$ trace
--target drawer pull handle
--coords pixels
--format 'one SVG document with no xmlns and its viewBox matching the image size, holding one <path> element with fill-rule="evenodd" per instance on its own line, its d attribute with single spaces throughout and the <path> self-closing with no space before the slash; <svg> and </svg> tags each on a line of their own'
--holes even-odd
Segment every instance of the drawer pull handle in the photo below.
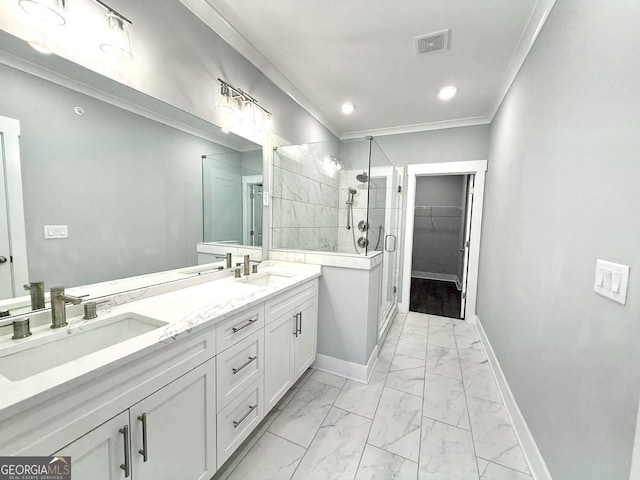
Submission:
<svg viewBox="0 0 640 480">
<path fill-rule="evenodd" d="M 258 356 L 249 356 L 248 359 L 248 361 L 241 365 L 242 366 L 236 368 L 232 368 L 232 371 L 234 375 L 238 373 L 243 369 L 249 365 L 258 358 L 256 357 Z"/>
<path fill-rule="evenodd" d="M 250 319 L 249 319 L 247 323 L 239 327 L 234 327 L 233 326 L 232 331 L 234 334 L 250 326 L 254 323 L 258 321 L 258 315 L 256 315 L 256 316 Z"/>
<path fill-rule="evenodd" d="M 299 329 L 298 325 L 299 317 L 299 313 L 296 313 L 293 318 L 295 319 L 295 328 L 293 334 L 297 338 L 299 334 Z"/>
<path fill-rule="evenodd" d="M 301 335 L 302 335 L 302 311 L 298 313 L 299 317 L 299 325 L 298 334 Z"/>
<path fill-rule="evenodd" d="M 125 425 L 118 431 L 123 434 L 124 438 L 124 464 L 121 464 L 120 467 L 125 473 L 125 478 L 128 478 L 130 475 L 130 459 L 129 455 L 130 447 L 130 440 L 129 429 L 128 425 Z"/>
<path fill-rule="evenodd" d="M 143 457 L 143 462 L 147 462 L 148 458 L 147 435 L 147 418 L 146 413 L 141 414 L 143 415 L 137 416 L 138 420 L 142 422 L 142 438 L 143 448 L 138 451 Z"/>
<path fill-rule="evenodd" d="M 256 409 L 258 405 L 256 404 L 257 405 L 249 406 L 249 410 L 243 415 L 243 417 L 236 421 L 233 421 L 233 425 L 235 429 L 236 428 Z"/>
</svg>

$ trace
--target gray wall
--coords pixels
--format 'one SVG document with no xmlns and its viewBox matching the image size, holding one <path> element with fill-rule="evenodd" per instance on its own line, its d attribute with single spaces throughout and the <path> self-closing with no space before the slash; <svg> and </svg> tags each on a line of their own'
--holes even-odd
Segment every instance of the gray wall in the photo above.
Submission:
<svg viewBox="0 0 640 480">
<path fill-rule="evenodd" d="M 354 269 L 324 266 L 319 286 L 318 349 L 317 353 L 365 366 L 377 342 L 377 335 L 379 304 L 380 265 L 376 265 L 371 271 Z"/>
<path fill-rule="evenodd" d="M 44 280 L 46 284 L 79 285 L 196 264 L 195 242 L 202 241 L 201 154 L 227 150 L 218 145 L 173 129 L 0 64 L 0 114 L 21 120 L 21 155 L 30 280 Z M 43 225 L 69 225 L 69 239 L 43 240 Z M 83 117 L 73 113 L 76 105 L 86 110 Z"/>
<path fill-rule="evenodd" d="M 462 223 L 462 213 L 452 208 L 434 208 L 426 209 L 416 208 L 414 222 L 412 272 L 419 272 L 449 275 L 456 277 L 459 275 L 462 256 L 460 252 Z M 416 206 L 443 207 L 462 207 L 464 180 L 464 176 L 458 175 L 449 176 L 425 176 L 416 178 Z"/>
<path fill-rule="evenodd" d="M 504 102 L 492 127 L 481 249 L 478 312 L 517 401 L 555 480 L 628 480 L 640 384 L 640 297 L 638 290 L 640 215 L 638 188 L 640 177 L 640 65 L 637 52 L 640 5 L 637 1 L 559 0 Z M 625 307 L 593 293 L 596 258 L 631 265 L 630 290 Z"/>
<path fill-rule="evenodd" d="M 414 164 L 447 162 L 477 160 L 484 160 L 488 158 L 490 143 L 490 125 L 485 125 L 446 129 L 404 134 L 376 137 L 375 140 L 396 168 Z"/>
</svg>

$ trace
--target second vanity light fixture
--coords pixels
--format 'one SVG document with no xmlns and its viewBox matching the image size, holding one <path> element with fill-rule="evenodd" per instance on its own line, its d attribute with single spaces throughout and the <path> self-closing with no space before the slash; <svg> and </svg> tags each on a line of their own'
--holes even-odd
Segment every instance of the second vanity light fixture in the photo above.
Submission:
<svg viewBox="0 0 640 480">
<path fill-rule="evenodd" d="M 104 38 L 100 42 L 100 49 L 106 54 L 120 60 L 132 60 L 132 52 L 129 31 L 132 22 L 124 16 L 100 0 L 91 0 L 105 10 L 106 30 Z M 19 6 L 32 17 L 46 24 L 54 26 L 63 26 L 68 22 L 64 14 L 70 0 L 18 0 Z M 42 53 L 51 53 L 45 46 L 38 43 L 30 42 L 33 47 Z"/>
<path fill-rule="evenodd" d="M 106 38 L 100 43 L 100 49 L 106 54 L 112 57 L 122 60 L 131 60 L 133 57 L 128 29 L 132 25 L 131 21 L 101 1 L 99 0 L 92 0 L 97 4 L 104 8 L 106 12 L 105 16 L 107 25 Z"/>
<path fill-rule="evenodd" d="M 271 122 L 271 113 L 259 104 L 255 98 L 238 88 L 234 87 L 222 79 L 218 78 L 219 86 L 219 97 L 216 103 L 216 110 L 230 114 L 237 115 L 241 124 L 251 126 L 256 126 L 261 130 L 270 130 Z"/>
</svg>

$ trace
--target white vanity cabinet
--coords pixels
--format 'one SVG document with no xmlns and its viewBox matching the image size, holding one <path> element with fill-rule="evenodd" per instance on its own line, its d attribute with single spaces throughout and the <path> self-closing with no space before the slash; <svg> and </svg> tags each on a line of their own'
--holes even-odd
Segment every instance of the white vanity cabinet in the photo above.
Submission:
<svg viewBox="0 0 640 480">
<path fill-rule="evenodd" d="M 216 438 L 215 377 L 215 360 L 212 359 L 177 379 L 54 454 L 72 457 L 72 472 L 74 480 L 90 480 L 131 478 L 137 480 L 179 479 L 190 480 L 208 480 L 216 472 L 215 445 Z"/>
<path fill-rule="evenodd" d="M 314 280 L 303 285 L 266 303 L 265 310 L 265 400 L 267 412 L 272 409 L 294 383 L 315 360 L 317 347 L 317 308 L 318 281 Z"/>
</svg>

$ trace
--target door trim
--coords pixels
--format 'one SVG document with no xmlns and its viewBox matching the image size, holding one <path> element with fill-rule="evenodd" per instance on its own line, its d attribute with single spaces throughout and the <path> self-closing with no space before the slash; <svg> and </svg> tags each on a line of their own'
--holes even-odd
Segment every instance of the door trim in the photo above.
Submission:
<svg viewBox="0 0 640 480">
<path fill-rule="evenodd" d="M 28 283 L 28 270 L 26 237 L 22 182 L 19 141 L 20 133 L 20 121 L 15 119 L 0 116 L 0 131 L 4 140 L 0 143 L 0 148 L 4 148 L 4 172 L 0 172 L 6 176 L 7 211 L 8 215 L 10 248 L 11 256 L 13 260 L 11 264 L 13 281 L 14 296 L 19 296 L 23 290 L 22 285 Z"/>
<path fill-rule="evenodd" d="M 399 310 L 404 313 L 409 312 L 414 221 L 415 208 L 416 176 L 456 175 L 475 174 L 474 201 L 472 206 L 471 237 L 469 256 L 465 320 L 470 323 L 475 323 L 478 270 L 479 264 L 479 254 L 485 175 L 487 164 L 487 160 L 476 160 L 474 161 L 433 163 L 409 165 L 407 169 L 407 189 L 406 220 L 404 234 L 402 296 Z"/>
</svg>

